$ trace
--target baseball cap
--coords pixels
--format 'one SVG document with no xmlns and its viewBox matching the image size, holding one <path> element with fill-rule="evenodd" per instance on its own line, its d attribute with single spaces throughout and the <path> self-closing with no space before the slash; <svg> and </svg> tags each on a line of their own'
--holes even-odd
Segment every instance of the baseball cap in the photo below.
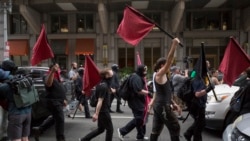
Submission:
<svg viewBox="0 0 250 141">
<path fill-rule="evenodd" d="M 171 72 L 173 72 L 178 69 L 180 69 L 180 67 L 176 66 L 172 66 L 170 69 Z"/>
</svg>

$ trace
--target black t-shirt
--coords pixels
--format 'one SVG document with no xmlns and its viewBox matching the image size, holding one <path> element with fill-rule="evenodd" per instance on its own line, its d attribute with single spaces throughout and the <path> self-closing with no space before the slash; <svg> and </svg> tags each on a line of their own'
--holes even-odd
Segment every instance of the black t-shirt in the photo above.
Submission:
<svg viewBox="0 0 250 141">
<path fill-rule="evenodd" d="M 247 80 L 245 84 L 245 88 L 246 86 L 243 98 L 242 108 L 240 114 L 250 113 L 250 80 Z"/>
<path fill-rule="evenodd" d="M 65 88 L 62 83 L 59 82 L 55 79 L 54 79 L 51 87 L 49 87 L 45 85 L 46 90 L 47 94 L 46 98 L 48 98 L 52 100 L 57 100 L 64 101 L 66 99 L 66 95 L 65 91 L 66 92 Z M 46 79 L 45 77 L 44 79 Z"/>
<path fill-rule="evenodd" d="M 104 99 L 102 105 L 101 110 L 100 108 L 100 112 L 109 112 L 110 103 L 110 99 L 109 88 L 106 82 L 103 82 L 99 83 L 96 87 L 96 95 L 98 98 L 102 98 Z"/>
<path fill-rule="evenodd" d="M 133 109 L 140 110 L 138 111 L 143 111 L 145 106 L 145 97 L 146 99 L 145 95 L 139 94 L 140 91 L 145 88 L 145 83 L 142 77 L 141 77 L 135 73 L 134 75 L 133 73 L 129 81 L 129 85 L 131 89 L 133 98 L 130 98 L 132 99 L 128 101 L 129 107 Z"/>
</svg>

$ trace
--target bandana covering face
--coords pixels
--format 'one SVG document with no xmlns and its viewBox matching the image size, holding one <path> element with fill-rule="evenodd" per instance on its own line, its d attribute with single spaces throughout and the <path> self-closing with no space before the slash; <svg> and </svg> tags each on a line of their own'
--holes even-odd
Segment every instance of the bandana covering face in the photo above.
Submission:
<svg viewBox="0 0 250 141">
<path fill-rule="evenodd" d="M 60 82 L 61 82 L 61 78 L 60 74 L 61 70 L 59 69 L 58 71 L 54 72 L 54 78 Z M 50 72 L 51 71 L 48 71 L 48 75 Z"/>
</svg>

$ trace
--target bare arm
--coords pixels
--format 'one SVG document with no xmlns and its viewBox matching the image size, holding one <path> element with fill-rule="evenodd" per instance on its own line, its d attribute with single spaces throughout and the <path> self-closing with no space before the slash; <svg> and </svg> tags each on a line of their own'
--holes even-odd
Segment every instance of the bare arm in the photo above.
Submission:
<svg viewBox="0 0 250 141">
<path fill-rule="evenodd" d="M 45 84 L 47 87 L 51 87 L 53 82 L 54 77 L 54 73 L 58 70 L 58 66 L 56 65 L 54 65 L 51 69 L 48 75 L 45 79 Z"/>
<path fill-rule="evenodd" d="M 166 82 L 167 80 L 167 78 L 163 77 L 169 70 L 172 64 L 174 58 L 174 54 L 178 44 L 180 43 L 178 42 L 180 42 L 178 38 L 176 38 L 172 40 L 172 42 L 170 50 L 167 55 L 166 61 L 167 59 L 167 61 L 161 69 L 160 68 L 156 75 L 156 82 L 159 82 L 157 83 L 162 84 Z"/>
<path fill-rule="evenodd" d="M 100 110 L 101 109 L 104 98 L 98 98 L 98 102 L 96 108 L 94 116 L 93 114 L 93 119 L 91 119 L 95 122 L 98 118 Z"/>
</svg>

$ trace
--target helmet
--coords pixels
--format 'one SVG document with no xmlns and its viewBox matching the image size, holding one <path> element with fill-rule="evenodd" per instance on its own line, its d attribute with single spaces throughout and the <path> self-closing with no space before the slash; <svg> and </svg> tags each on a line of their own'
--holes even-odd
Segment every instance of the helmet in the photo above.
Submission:
<svg viewBox="0 0 250 141">
<path fill-rule="evenodd" d="M 113 64 L 111 67 L 112 70 L 114 71 L 118 71 L 119 70 L 119 66 L 117 64 Z"/>
</svg>

